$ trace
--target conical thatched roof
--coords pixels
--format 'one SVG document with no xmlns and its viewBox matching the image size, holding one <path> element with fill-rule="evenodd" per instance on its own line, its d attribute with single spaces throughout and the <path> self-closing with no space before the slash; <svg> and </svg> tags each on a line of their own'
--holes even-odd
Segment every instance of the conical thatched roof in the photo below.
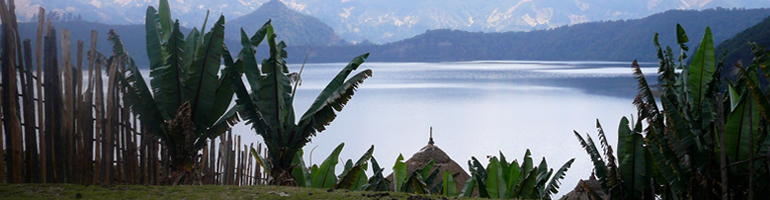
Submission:
<svg viewBox="0 0 770 200">
<path fill-rule="evenodd" d="M 562 197 L 561 200 L 610 200 L 609 196 L 605 193 L 603 191 L 598 180 L 597 180 L 592 174 L 588 180 L 580 180 L 574 189 Z"/>
<path fill-rule="evenodd" d="M 417 169 L 421 169 L 433 159 L 435 162 L 433 170 L 437 169 L 437 168 L 441 170 L 433 182 L 435 184 L 428 187 L 431 188 L 441 181 L 444 171 L 445 170 L 449 170 L 452 174 L 457 187 L 458 193 L 462 190 L 465 183 L 470 177 L 466 171 L 458 164 L 454 161 L 442 150 L 434 144 L 431 132 L 431 137 L 427 145 L 418 152 L 411 156 L 412 157 L 405 161 L 407 170 L 407 174 L 410 174 Z M 386 177 L 391 181 L 391 189 L 394 189 L 393 180 L 393 175 L 392 173 Z"/>
</svg>

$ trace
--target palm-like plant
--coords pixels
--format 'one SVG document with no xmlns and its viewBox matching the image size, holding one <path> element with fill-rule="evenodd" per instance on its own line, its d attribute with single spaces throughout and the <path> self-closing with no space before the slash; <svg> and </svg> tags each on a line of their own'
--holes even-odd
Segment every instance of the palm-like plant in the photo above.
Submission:
<svg viewBox="0 0 770 200">
<path fill-rule="evenodd" d="M 151 89 L 147 85 L 138 68 L 134 65 L 128 66 L 124 83 L 128 93 L 124 96 L 133 113 L 139 117 L 145 130 L 152 136 L 158 137 L 170 152 L 170 167 L 173 172 L 173 184 L 193 182 L 200 178 L 195 169 L 199 150 L 206 145 L 207 139 L 220 135 L 237 121 L 235 109 L 226 112 L 232 99 L 233 92 L 228 81 L 238 75 L 222 72 L 221 76 L 217 76 L 222 56 L 226 51 L 223 43 L 224 37 L 224 16 L 220 17 L 209 32 L 201 39 L 197 29 L 193 29 L 187 38 L 180 32 L 178 19 L 175 23 L 171 20 L 168 0 L 161 0 L 158 12 L 152 7 L 147 8 L 146 23 L 147 51 L 150 62 Z"/>
<path fill-rule="evenodd" d="M 635 60 L 632 65 L 639 84 L 639 94 L 634 101 L 639 113 L 639 119 L 633 129 L 628 127 L 629 121 L 623 117 L 618 132 L 618 162 L 609 161 L 604 163 L 598 150 L 589 137 L 586 142 L 577 134 L 581 144 L 592 158 L 597 176 L 602 184 L 604 192 L 610 194 L 610 199 L 703 199 L 720 197 L 724 199 L 753 199 L 767 196 L 768 169 L 770 165 L 767 161 L 770 130 L 767 112 L 770 108 L 767 75 L 770 71 L 770 54 L 755 45 L 751 45 L 755 56 L 749 66 L 736 65 L 739 76 L 733 81 L 723 83 L 722 64 L 716 62 L 711 31 L 708 27 L 690 65 L 685 65 L 688 38 L 682 27 L 677 25 L 677 40 L 682 52 L 675 58 L 671 48 L 661 48 L 657 33 L 654 39 L 660 61 L 658 81 L 663 92 L 657 100 Z M 597 122 L 600 139 L 607 158 L 612 158 L 611 148 L 606 143 L 602 129 Z M 642 128 L 642 120 L 647 122 L 646 128 Z M 675 69 L 682 69 L 680 74 Z"/>
<path fill-rule="evenodd" d="M 276 43 L 272 27 L 269 21 L 249 39 L 241 29 L 241 43 L 243 47 L 235 61 L 225 58 L 226 72 L 230 74 L 236 74 L 242 68 L 251 89 L 250 93 L 239 77 L 231 77 L 233 88 L 237 97 L 236 103 L 239 115 L 262 137 L 268 149 L 268 158 L 263 158 L 256 156 L 259 162 L 272 178 L 271 184 L 288 185 L 295 185 L 292 175 L 292 161 L 297 151 L 303 147 L 319 132 L 325 130 L 325 126 L 329 125 L 336 115 L 352 97 L 359 84 L 372 75 L 372 71 L 368 69 L 354 75 L 346 81 L 347 77 L 363 63 L 369 54 L 364 54 L 355 58 L 326 86 L 306 112 L 296 121 L 293 106 L 294 93 L 298 84 L 292 86 L 287 65 L 284 59 L 288 55 L 284 49 L 286 46 L 284 42 Z M 270 50 L 269 58 L 263 60 L 261 66 L 258 66 L 255 57 L 255 48 L 266 36 Z"/>
<path fill-rule="evenodd" d="M 470 197 L 475 189 L 478 189 L 479 197 L 486 198 L 515 199 L 552 199 L 552 195 L 558 192 L 561 182 L 564 177 L 574 161 L 574 158 L 569 160 L 554 173 L 553 169 L 548 167 L 546 160 L 543 158 L 539 165 L 535 166 L 530 152 L 528 148 L 521 164 L 516 160 L 508 162 L 501 151 L 500 158 L 493 156 L 489 158 L 489 163 L 486 168 L 474 157 L 468 162 L 472 177 L 466 181 L 464 188 L 459 196 Z"/>
</svg>

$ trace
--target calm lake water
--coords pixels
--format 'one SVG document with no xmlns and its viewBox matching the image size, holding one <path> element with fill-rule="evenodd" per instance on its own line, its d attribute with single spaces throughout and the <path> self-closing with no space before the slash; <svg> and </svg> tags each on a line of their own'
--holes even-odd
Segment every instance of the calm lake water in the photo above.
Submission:
<svg viewBox="0 0 770 200">
<path fill-rule="evenodd" d="M 428 143 L 430 126 L 432 128 L 436 145 L 467 170 L 467 161 L 473 156 L 486 164 L 488 155 L 497 155 L 501 151 L 510 160 L 516 159 L 521 160 L 526 150 L 530 149 L 534 160 L 538 163 L 545 156 L 550 168 L 558 168 L 572 157 L 576 159 L 563 181 L 558 197 L 573 189 L 578 180 L 588 178 L 592 170 L 590 159 L 574 137 L 573 129 L 582 134 L 588 133 L 596 140 L 596 119 L 601 122 L 613 148 L 617 143 L 617 128 L 620 117 L 635 115 L 636 111 L 631 102 L 637 91 L 629 62 L 537 62 L 515 61 L 481 61 L 476 62 L 426 63 L 364 63 L 361 68 L 373 69 L 373 76 L 365 81 L 348 104 L 327 129 L 312 140 L 305 148 L 305 162 L 320 164 L 339 143 L 346 143 L 339 158 L 357 160 L 371 145 L 375 146 L 374 157 L 386 168 L 385 175 L 389 174 L 398 155 L 403 154 L 406 160 Z M 297 92 L 294 104 L 298 117 L 304 113 L 323 87 L 344 67 L 346 63 L 307 64 L 302 75 L 303 82 Z M 234 129 L 234 133 L 241 135 L 245 143 L 262 141 L 250 128 L 240 123 Z M 644 63 L 642 69 L 652 81 L 657 68 L 650 63 Z M 290 65 L 290 71 L 299 71 L 299 65 Z M 341 172 L 343 164 L 339 164 L 337 173 Z"/>
</svg>

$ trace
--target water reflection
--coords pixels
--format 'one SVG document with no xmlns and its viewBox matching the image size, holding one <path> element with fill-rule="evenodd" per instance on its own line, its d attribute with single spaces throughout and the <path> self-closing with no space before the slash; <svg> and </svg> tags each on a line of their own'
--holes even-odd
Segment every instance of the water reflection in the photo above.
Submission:
<svg viewBox="0 0 770 200">
<path fill-rule="evenodd" d="M 467 169 L 466 162 L 473 156 L 486 161 L 485 155 L 496 155 L 500 150 L 510 159 L 521 159 L 526 149 L 531 149 L 535 159 L 546 157 L 550 166 L 556 168 L 572 157 L 577 158 L 573 166 L 568 172 L 560 193 L 563 194 L 572 189 L 577 181 L 590 175 L 591 169 L 589 158 L 579 145 L 572 132 L 596 134 L 595 120 L 599 119 L 603 123 L 610 143 L 616 144 L 617 123 L 621 117 L 631 115 L 637 111 L 630 102 L 636 93 L 636 82 L 631 74 L 630 63 L 604 62 L 543 62 L 521 61 L 485 61 L 481 62 L 442 63 L 365 63 L 362 68 L 373 68 L 373 77 L 366 81 L 342 112 L 327 130 L 319 134 L 305 149 L 305 160 L 320 163 L 341 141 L 347 144 L 339 158 L 356 160 L 371 145 L 375 146 L 375 156 L 388 174 L 399 152 L 408 158 L 428 142 L 429 127 L 433 126 L 436 145 Z M 303 83 L 299 89 L 294 103 L 298 117 L 304 112 L 325 85 L 346 63 L 307 65 L 302 75 Z M 236 133 L 243 135 L 245 141 L 257 141 L 262 140 L 240 123 L 235 129 Z M 645 63 L 643 70 L 648 76 L 654 74 L 657 69 Z M 297 71 L 300 66 L 292 64 L 291 71 Z"/>
</svg>

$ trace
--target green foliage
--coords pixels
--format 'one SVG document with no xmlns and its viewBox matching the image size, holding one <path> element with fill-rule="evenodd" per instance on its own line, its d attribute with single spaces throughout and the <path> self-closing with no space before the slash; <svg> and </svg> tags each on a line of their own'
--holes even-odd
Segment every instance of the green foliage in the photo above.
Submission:
<svg viewBox="0 0 770 200">
<path fill-rule="evenodd" d="M 367 78 L 371 76 L 371 70 L 365 70 L 348 78 L 350 74 L 360 66 L 369 55 L 364 54 L 353 59 L 324 89 L 309 108 L 297 122 L 293 106 L 294 91 L 298 85 L 292 86 L 289 76 L 290 72 L 284 59 L 287 57 L 286 46 L 285 42 L 276 42 L 276 35 L 269 20 L 250 38 L 246 36 L 245 32 L 241 31 L 241 43 L 242 49 L 236 59 L 231 62 L 225 62 L 225 74 L 239 74 L 241 68 L 252 91 L 248 91 L 240 76 L 230 77 L 230 82 L 237 97 L 235 107 L 240 115 L 265 142 L 268 149 L 268 158 L 262 164 L 273 171 L 268 173 L 273 177 L 271 184 L 286 184 L 293 185 L 291 176 L 294 166 L 292 162 L 297 152 L 303 147 L 319 132 L 325 130 L 325 126 L 329 125 L 336 115 L 352 97 L 358 86 Z M 261 61 L 261 67 L 257 64 L 255 56 L 257 46 L 266 38 L 269 48 L 269 57 Z M 325 187 L 331 187 L 330 183 L 321 184 Z"/>
<path fill-rule="evenodd" d="M 443 184 L 442 186 L 441 193 L 439 194 L 446 196 L 458 196 L 458 193 L 456 183 L 453 178 L 450 171 L 446 169 L 442 175 L 442 180 Z"/>
<path fill-rule="evenodd" d="M 544 158 L 538 166 L 533 166 L 530 150 L 527 150 L 523 159 L 523 163 L 520 166 L 517 161 L 507 162 L 501 152 L 499 160 L 496 156 L 489 157 L 489 163 L 485 168 L 474 156 L 468 163 L 472 176 L 466 183 L 461 196 L 469 197 L 473 189 L 477 186 L 479 193 L 479 197 L 486 198 L 517 199 L 551 199 L 553 194 L 557 192 L 560 184 L 559 180 L 564 178 L 566 172 L 574 161 L 574 158 L 565 163 L 554 175 L 553 169 L 549 169 L 545 159 Z"/>
<path fill-rule="evenodd" d="M 292 174 L 298 186 L 303 187 L 345 189 L 353 191 L 369 190 L 372 191 L 383 191 L 387 190 L 387 184 L 389 184 L 382 176 L 382 170 L 376 162 L 372 155 L 374 151 L 374 145 L 366 152 L 354 164 L 352 160 L 348 159 L 345 165 L 344 171 L 337 176 L 335 170 L 339 160 L 339 156 L 344 146 L 344 142 L 336 147 L 328 157 L 324 160 L 320 166 L 314 164 L 311 168 L 307 168 L 302 158 L 303 154 L 302 150 L 298 151 L 293 160 L 292 166 L 297 166 L 293 169 Z M 368 164 L 371 159 L 373 166 L 373 175 L 371 179 L 367 177 L 365 172 L 368 168 Z M 259 157 L 258 161 L 261 163 L 263 159 Z M 385 188 L 381 189 L 384 183 Z"/>
<path fill-rule="evenodd" d="M 749 66 L 737 65 L 740 73 L 732 82 L 722 83 L 725 79 L 722 75 L 723 63 L 716 63 L 711 31 L 708 27 L 690 66 L 685 64 L 688 39 L 681 26 L 676 26 L 681 53 L 675 58 L 670 48 L 661 48 L 657 34 L 654 40 L 660 62 L 658 78 L 662 93 L 657 100 L 635 61 L 632 65 L 636 76 L 639 81 L 639 94 L 634 101 L 640 116 L 632 127 L 627 117 L 622 118 L 618 130 L 618 162 L 609 161 L 603 164 L 601 159 L 593 159 L 595 172 L 601 183 L 608 183 L 601 189 L 613 199 L 674 199 L 689 198 L 694 199 L 715 198 L 748 199 L 768 196 L 766 180 L 770 177 L 768 162 L 753 160 L 766 158 L 768 139 L 768 119 L 765 114 L 770 106 L 767 89 L 770 85 L 766 75 L 767 53 L 754 45 L 755 58 Z M 596 147 L 585 141 L 575 133 L 591 158 L 599 156 Z M 602 145 L 606 157 L 611 160 L 612 147 Z M 609 176 L 599 176 L 599 171 L 609 171 Z M 597 122 L 600 138 L 604 138 L 604 134 Z M 617 173 L 612 173 L 613 164 L 617 166 Z M 678 74 L 675 69 L 683 69 Z M 642 121 L 647 121 L 644 129 Z M 657 107 L 659 101 L 662 109 Z"/>
<path fill-rule="evenodd" d="M 759 46 L 765 46 L 770 45 L 770 40 L 766 39 L 769 34 L 770 36 L 770 16 L 759 22 L 759 23 L 747 28 L 736 34 L 733 37 L 726 40 L 715 47 L 715 52 L 718 54 L 727 53 L 722 57 L 728 65 L 727 68 L 733 67 L 731 64 L 740 61 L 743 63 L 750 63 L 754 55 L 752 54 L 751 44 L 755 43 Z M 727 71 L 733 71 L 732 69 Z"/>
<path fill-rule="evenodd" d="M 194 171 L 193 166 L 197 161 L 198 151 L 205 146 L 208 138 L 213 138 L 224 132 L 238 120 L 234 109 L 227 112 L 233 93 L 226 81 L 230 76 L 237 77 L 238 73 L 218 72 L 223 53 L 224 18 L 222 15 L 202 41 L 198 40 L 197 31 L 193 30 L 192 41 L 189 36 L 186 43 L 178 22 L 172 21 L 167 0 L 161 0 L 158 12 L 152 7 L 148 7 L 146 19 L 146 43 L 150 66 L 151 88 L 148 88 L 135 63 L 128 66 L 125 79 L 122 84 L 128 92 L 124 97 L 127 104 L 135 115 L 137 115 L 150 135 L 160 138 L 163 144 L 168 147 L 173 170 Z M 121 49 L 122 47 L 115 46 L 115 49 Z"/>
<path fill-rule="evenodd" d="M 407 172 L 406 167 L 403 156 L 400 153 L 399 155 L 392 169 L 393 169 L 393 177 L 394 191 L 403 191 L 402 189 L 407 176 L 406 175 Z"/>
<path fill-rule="evenodd" d="M 337 181 L 337 177 L 335 174 L 335 169 L 338 162 L 339 155 L 341 151 L 344 146 L 344 142 L 336 147 L 330 155 L 323 162 L 320 167 L 316 171 L 312 172 L 312 180 L 311 187 L 318 188 L 331 188 Z"/>
</svg>

